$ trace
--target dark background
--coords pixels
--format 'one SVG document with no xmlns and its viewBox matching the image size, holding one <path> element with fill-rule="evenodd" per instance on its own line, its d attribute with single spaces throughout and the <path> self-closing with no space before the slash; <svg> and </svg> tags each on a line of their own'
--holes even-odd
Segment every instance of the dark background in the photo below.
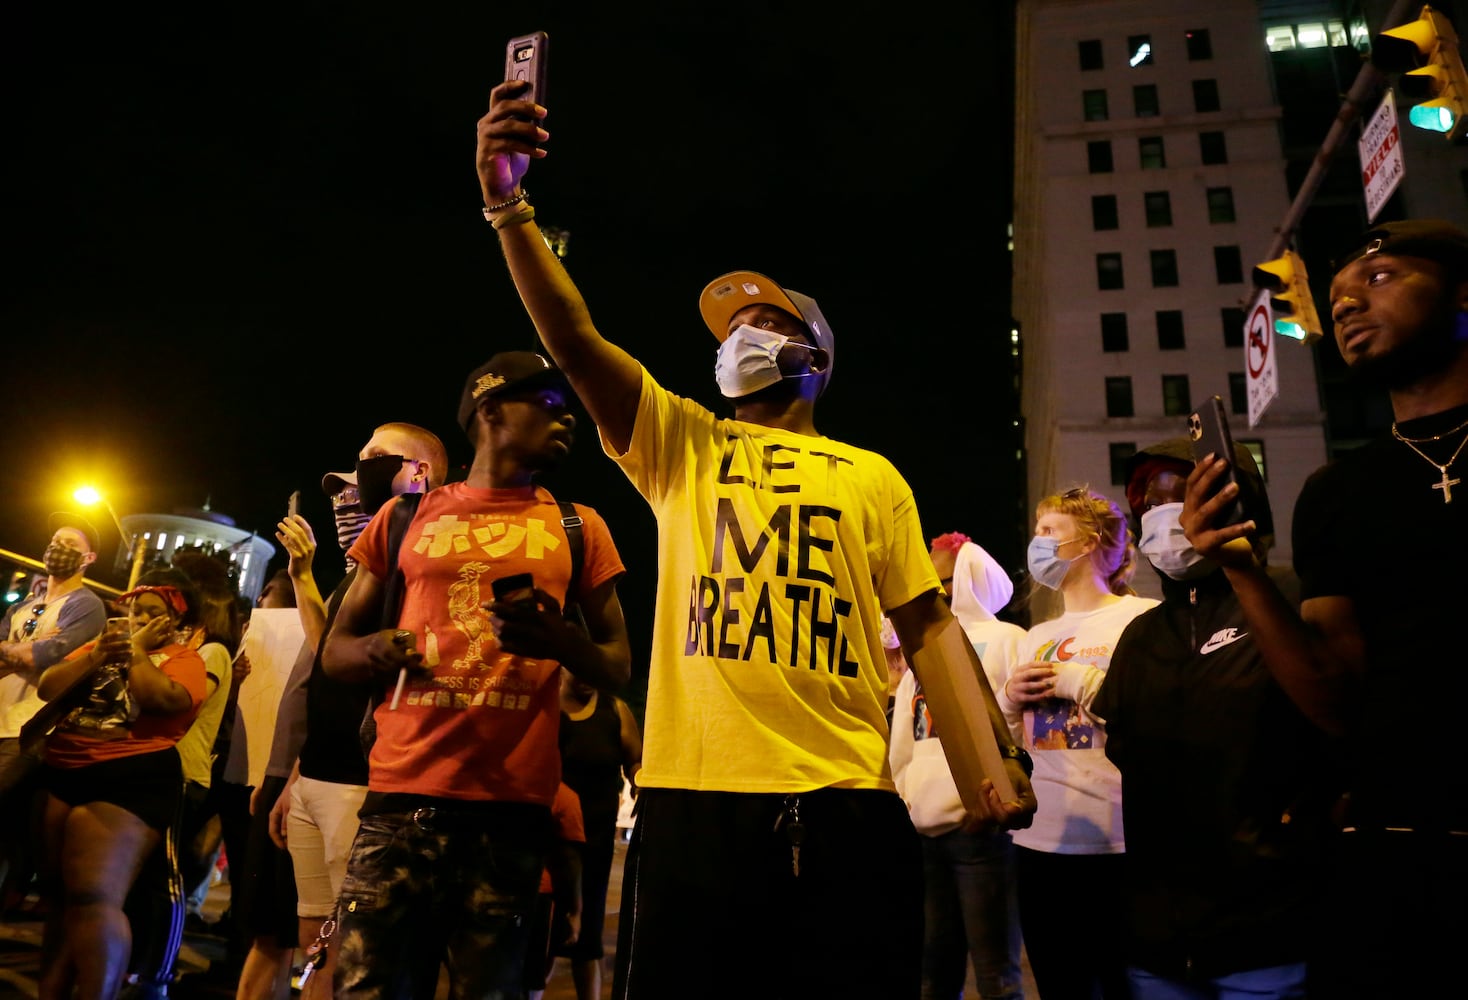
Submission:
<svg viewBox="0 0 1468 1000">
<path fill-rule="evenodd" d="M 541 222 L 570 230 L 568 264 L 604 334 L 633 351 L 667 387 L 718 408 L 713 342 L 695 309 L 699 290 L 718 273 L 752 267 L 817 298 L 836 333 L 837 365 L 818 420 L 823 433 L 887 454 L 914 486 L 927 535 L 962 529 L 1014 568 L 1023 561 L 1009 335 L 1010 5 L 901 4 L 407 5 L 368 2 L 201 6 L 168 14 L 38 3 L 8 8 L 5 51 L 3 378 L 5 460 L 0 465 L 0 546 L 38 557 L 47 536 L 44 519 L 84 480 L 100 486 L 122 515 L 205 505 L 269 539 L 294 488 L 319 536 L 322 591 L 342 573 L 320 475 L 349 467 L 375 424 L 404 419 L 438 431 L 457 465 L 471 458 L 453 417 L 465 373 L 499 349 L 533 347 L 534 337 L 485 223 L 473 165 L 475 130 L 510 36 L 539 28 L 550 32 L 549 153 L 526 180 Z M 553 492 L 597 506 L 608 519 L 629 569 L 622 591 L 638 665 L 645 661 L 656 571 L 652 515 L 583 424 L 571 462 L 545 480 Z M 107 515 L 95 513 L 108 552 L 118 541 Z"/>
</svg>

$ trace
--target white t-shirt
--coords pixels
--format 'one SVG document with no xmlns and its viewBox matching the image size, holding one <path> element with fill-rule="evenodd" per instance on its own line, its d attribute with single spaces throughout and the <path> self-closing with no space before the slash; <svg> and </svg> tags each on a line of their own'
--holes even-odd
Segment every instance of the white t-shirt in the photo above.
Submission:
<svg viewBox="0 0 1468 1000">
<path fill-rule="evenodd" d="M 1159 603 L 1149 598 L 1126 596 L 1093 611 L 1068 613 L 1030 628 L 1021 644 L 1019 665 L 1039 661 L 1056 664 L 1057 699 L 1020 706 L 1010 701 L 1004 688 L 996 692 L 1007 717 L 1022 710 L 1024 743 L 1034 760 L 1032 783 L 1039 805 L 1031 827 L 1013 832 L 1014 843 L 1036 851 L 1067 854 L 1107 854 L 1124 852 L 1120 773 L 1104 754 L 1105 733 L 1102 721 L 1089 714 L 1089 706 L 1104 677 L 1120 634 L 1133 618 Z"/>
</svg>

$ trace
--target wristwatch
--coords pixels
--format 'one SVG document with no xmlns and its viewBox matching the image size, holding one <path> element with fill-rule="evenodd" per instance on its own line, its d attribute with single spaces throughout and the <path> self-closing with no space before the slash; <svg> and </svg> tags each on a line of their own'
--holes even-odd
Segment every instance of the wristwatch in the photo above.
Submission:
<svg viewBox="0 0 1468 1000">
<path fill-rule="evenodd" d="M 1000 753 L 1002 757 L 1018 761 L 1027 778 L 1033 775 L 1033 761 L 1030 754 L 1020 745 L 1000 746 Z"/>
</svg>

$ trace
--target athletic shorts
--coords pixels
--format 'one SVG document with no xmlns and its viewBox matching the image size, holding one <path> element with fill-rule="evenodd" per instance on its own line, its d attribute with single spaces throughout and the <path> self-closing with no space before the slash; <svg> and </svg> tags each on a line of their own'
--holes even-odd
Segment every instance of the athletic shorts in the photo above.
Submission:
<svg viewBox="0 0 1468 1000">
<path fill-rule="evenodd" d="M 105 802 L 125 809 L 159 832 L 166 832 L 177 820 L 181 810 L 184 784 L 180 759 L 174 747 L 75 767 L 44 766 L 42 780 L 46 791 L 68 805 L 76 807 L 95 802 Z"/>
</svg>

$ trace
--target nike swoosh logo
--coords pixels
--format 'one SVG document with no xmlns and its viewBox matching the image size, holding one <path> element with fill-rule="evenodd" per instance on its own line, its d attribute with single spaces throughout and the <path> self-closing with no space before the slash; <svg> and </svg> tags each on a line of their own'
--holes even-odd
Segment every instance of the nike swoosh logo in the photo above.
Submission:
<svg viewBox="0 0 1468 1000">
<path fill-rule="evenodd" d="M 1199 649 L 1200 654 L 1208 654 L 1246 637 L 1248 633 L 1242 632 L 1236 628 L 1230 627 L 1217 632 L 1206 641 Z"/>
</svg>

